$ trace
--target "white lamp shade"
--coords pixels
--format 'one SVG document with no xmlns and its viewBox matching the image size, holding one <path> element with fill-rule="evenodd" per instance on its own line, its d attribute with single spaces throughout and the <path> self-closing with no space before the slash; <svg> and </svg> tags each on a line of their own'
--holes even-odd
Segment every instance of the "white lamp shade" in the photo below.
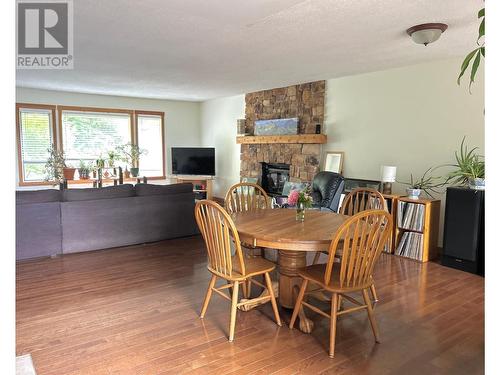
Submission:
<svg viewBox="0 0 500 375">
<path fill-rule="evenodd" d="M 395 182 L 396 180 L 396 173 L 397 167 L 395 166 L 381 166 L 381 181 L 384 182 Z"/>
<path fill-rule="evenodd" d="M 411 34 L 411 37 L 414 42 L 418 44 L 422 44 L 426 45 L 432 43 L 436 41 L 441 37 L 442 31 L 438 29 L 425 29 L 427 30 L 422 30 L 416 31 Z"/>
</svg>

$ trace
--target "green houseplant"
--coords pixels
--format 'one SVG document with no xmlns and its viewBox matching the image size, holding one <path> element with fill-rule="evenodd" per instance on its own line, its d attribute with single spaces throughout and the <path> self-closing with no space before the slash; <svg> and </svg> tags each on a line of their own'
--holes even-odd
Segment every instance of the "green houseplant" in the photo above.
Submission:
<svg viewBox="0 0 500 375">
<path fill-rule="evenodd" d="M 450 183 L 457 183 L 463 185 L 468 184 L 471 189 L 481 190 L 485 188 L 485 166 L 484 157 L 476 153 L 477 147 L 475 147 L 469 150 L 465 142 L 465 136 L 462 140 L 459 151 L 455 151 L 455 158 L 456 164 L 448 165 L 457 168 L 449 174 L 447 182 Z"/>
<path fill-rule="evenodd" d="M 44 178 L 48 181 L 55 181 L 72 180 L 74 179 L 74 175 L 76 168 L 69 167 L 68 168 L 66 164 L 64 152 L 53 147 L 47 149 L 49 157 L 45 165 L 45 171 L 46 177 Z"/>
<path fill-rule="evenodd" d="M 424 173 L 420 178 L 414 179 L 413 174 L 410 174 L 410 182 L 400 182 L 403 184 L 408 186 L 407 191 L 408 197 L 411 199 L 418 199 L 422 191 L 434 199 L 433 193 L 439 194 L 441 192 L 437 189 L 444 186 L 447 182 L 440 182 L 441 177 L 431 176 L 432 171 L 437 168 L 431 167 L 424 172 Z"/>
<path fill-rule="evenodd" d="M 469 53 L 465 58 L 462 64 L 459 76 L 457 80 L 458 85 L 460 85 L 460 80 L 467 70 L 472 60 L 469 82 L 469 93 L 472 83 L 474 82 L 477 71 L 480 65 L 481 60 L 481 56 L 485 59 L 485 45 L 484 41 L 485 31 L 485 8 L 482 8 L 478 13 L 478 19 L 481 19 L 481 21 L 478 32 L 478 37 L 476 41 L 478 47 Z"/>
<path fill-rule="evenodd" d="M 137 177 L 139 174 L 139 160 L 141 155 L 147 154 L 147 150 L 141 149 L 136 144 L 128 143 L 117 147 L 117 152 L 121 155 L 121 159 L 129 165 L 130 165 L 130 173 L 133 177 Z"/>
<path fill-rule="evenodd" d="M 118 152 L 114 150 L 111 150 L 107 152 L 108 159 L 107 157 L 107 164 L 109 168 L 114 168 L 115 166 L 115 161 L 119 160 L 120 158 L 120 156 Z"/>
<path fill-rule="evenodd" d="M 79 169 L 78 167 L 79 178 L 83 180 L 89 179 L 90 177 L 91 167 L 90 163 L 86 163 L 82 160 L 80 160 Z"/>
</svg>

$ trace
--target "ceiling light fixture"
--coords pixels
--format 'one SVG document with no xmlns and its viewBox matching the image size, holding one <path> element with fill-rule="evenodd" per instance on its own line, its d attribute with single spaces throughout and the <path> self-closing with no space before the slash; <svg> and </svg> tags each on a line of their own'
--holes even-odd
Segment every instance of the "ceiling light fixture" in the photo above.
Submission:
<svg viewBox="0 0 500 375">
<path fill-rule="evenodd" d="M 448 27 L 448 25 L 441 23 L 427 23 L 414 26 L 410 28 L 406 31 L 408 35 L 412 38 L 415 43 L 419 44 L 423 44 L 426 46 L 430 43 L 432 43 L 439 39 L 441 35 Z"/>
</svg>

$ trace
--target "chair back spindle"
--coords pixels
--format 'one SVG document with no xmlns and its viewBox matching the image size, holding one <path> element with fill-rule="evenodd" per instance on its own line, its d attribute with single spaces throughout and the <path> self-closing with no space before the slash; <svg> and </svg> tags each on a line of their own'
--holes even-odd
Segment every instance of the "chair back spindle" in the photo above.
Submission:
<svg viewBox="0 0 500 375">
<path fill-rule="evenodd" d="M 238 261 L 243 275 L 245 275 L 245 266 L 238 233 L 232 220 L 226 211 L 219 205 L 213 201 L 205 200 L 201 200 L 196 203 L 195 210 L 195 218 L 206 245 L 208 256 L 208 268 L 213 273 L 226 278 L 232 276 L 233 265 L 232 261 Z M 234 242 L 235 254 L 233 259 L 231 242 Z"/>
<path fill-rule="evenodd" d="M 342 203 L 340 213 L 346 215 L 351 216 L 363 211 L 368 210 L 387 210 L 386 202 L 382 194 L 375 189 L 365 188 L 358 188 L 350 192 L 344 199 Z"/>
<path fill-rule="evenodd" d="M 225 199 L 225 209 L 230 213 L 252 211 L 262 209 L 270 208 L 270 201 L 268 196 L 261 186 L 251 183 L 239 183 L 232 186 L 227 193 Z"/>
</svg>

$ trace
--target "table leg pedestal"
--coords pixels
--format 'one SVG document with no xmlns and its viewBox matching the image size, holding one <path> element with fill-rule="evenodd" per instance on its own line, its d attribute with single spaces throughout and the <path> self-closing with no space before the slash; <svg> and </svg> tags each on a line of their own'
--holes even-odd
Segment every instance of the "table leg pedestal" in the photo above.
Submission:
<svg viewBox="0 0 500 375">
<path fill-rule="evenodd" d="M 279 301 L 280 305 L 286 308 L 293 309 L 295 305 L 296 298 L 302 282 L 302 278 L 298 274 L 298 270 L 306 267 L 306 252 L 300 251 L 283 251 L 279 250 Z M 306 316 L 302 307 L 299 312 L 300 325 L 299 326 L 301 331 L 305 333 L 311 333 L 314 326 L 314 323 L 306 317 Z"/>
</svg>

